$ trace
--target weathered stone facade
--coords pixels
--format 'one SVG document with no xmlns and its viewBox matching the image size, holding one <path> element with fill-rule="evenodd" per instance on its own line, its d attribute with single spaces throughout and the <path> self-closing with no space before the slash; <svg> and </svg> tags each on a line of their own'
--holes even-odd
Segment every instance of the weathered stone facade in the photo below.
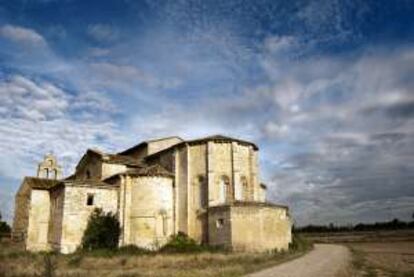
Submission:
<svg viewBox="0 0 414 277">
<path fill-rule="evenodd" d="M 16 239 L 20 238 L 24 240 L 28 250 L 43 250 L 56 249 L 64 253 L 71 253 L 80 245 L 89 215 L 96 207 L 117 214 L 121 227 L 120 246 L 132 244 L 142 247 L 156 249 L 166 243 L 171 235 L 182 232 L 187 234 L 198 242 L 213 245 L 220 245 L 238 251 L 265 251 L 273 249 L 286 249 L 291 240 L 291 222 L 287 207 L 266 203 L 266 185 L 259 183 L 258 160 L 258 148 L 253 143 L 222 136 L 213 136 L 195 140 L 185 141 L 177 137 L 173 137 L 144 142 L 117 154 L 108 154 L 95 150 L 88 150 L 80 161 L 74 174 L 65 179 L 59 180 L 26 177 L 16 197 L 16 208 L 13 234 Z"/>
</svg>

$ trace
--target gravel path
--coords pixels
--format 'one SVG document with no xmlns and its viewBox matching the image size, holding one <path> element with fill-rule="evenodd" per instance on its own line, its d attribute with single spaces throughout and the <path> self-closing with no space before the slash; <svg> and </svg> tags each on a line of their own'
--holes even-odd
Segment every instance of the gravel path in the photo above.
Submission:
<svg viewBox="0 0 414 277">
<path fill-rule="evenodd" d="M 313 251 L 299 258 L 276 266 L 247 276 L 250 277 L 266 277 L 270 276 L 283 277 L 328 277 L 341 275 L 346 271 L 350 260 L 350 252 L 345 246 L 329 244 L 316 244 Z"/>
</svg>

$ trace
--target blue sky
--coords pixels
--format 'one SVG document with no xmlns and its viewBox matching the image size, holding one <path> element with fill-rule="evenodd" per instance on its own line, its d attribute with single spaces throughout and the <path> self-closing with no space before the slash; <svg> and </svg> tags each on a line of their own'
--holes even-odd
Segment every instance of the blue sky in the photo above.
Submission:
<svg viewBox="0 0 414 277">
<path fill-rule="evenodd" d="M 242 0 L 220 1 L 183 0 L 177 1 L 108 1 L 46 0 L 0 1 L 0 151 L 3 157 L 0 162 L 0 211 L 11 221 L 14 195 L 24 175 L 35 175 L 36 166 L 45 153 L 53 151 L 58 157 L 68 176 L 87 147 L 95 147 L 107 152 L 116 152 L 147 139 L 176 134 L 188 139 L 218 133 L 255 141 L 260 147 L 261 176 L 269 188 L 269 200 L 289 205 L 298 224 L 386 220 L 396 217 L 407 220 L 414 210 L 414 22 L 414 3 L 410 1 L 250 1 Z"/>
</svg>

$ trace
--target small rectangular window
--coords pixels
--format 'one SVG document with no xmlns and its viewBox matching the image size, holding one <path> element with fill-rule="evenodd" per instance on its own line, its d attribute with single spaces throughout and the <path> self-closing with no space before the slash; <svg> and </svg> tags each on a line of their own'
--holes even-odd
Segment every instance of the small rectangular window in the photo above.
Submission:
<svg viewBox="0 0 414 277">
<path fill-rule="evenodd" d="M 88 194 L 87 197 L 87 206 L 93 206 L 94 204 L 94 195 L 92 194 Z"/>
<path fill-rule="evenodd" d="M 217 229 L 221 229 L 224 225 L 224 220 L 223 218 L 219 218 L 218 220 L 217 218 L 216 225 Z"/>
</svg>

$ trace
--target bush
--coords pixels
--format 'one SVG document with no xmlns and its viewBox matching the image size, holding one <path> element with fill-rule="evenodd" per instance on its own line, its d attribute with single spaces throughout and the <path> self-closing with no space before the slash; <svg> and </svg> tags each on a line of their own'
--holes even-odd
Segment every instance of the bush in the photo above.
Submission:
<svg viewBox="0 0 414 277">
<path fill-rule="evenodd" d="M 10 234 L 11 232 L 11 227 L 6 223 L 8 222 L 2 221 L 2 215 L 0 212 L 0 235 L 3 234 Z"/>
<path fill-rule="evenodd" d="M 294 251 L 298 251 L 302 252 L 303 251 L 307 251 L 313 248 L 313 244 L 300 235 L 296 233 L 292 233 L 292 241 L 289 245 L 289 250 Z"/>
<path fill-rule="evenodd" d="M 11 232 L 11 228 L 7 223 L 7 222 L 0 221 L 0 234 L 10 234 Z"/>
<path fill-rule="evenodd" d="M 139 246 L 131 245 L 121 246 L 117 251 L 117 254 L 122 255 L 137 255 L 148 254 L 152 253 L 150 250 L 138 247 Z"/>
<path fill-rule="evenodd" d="M 101 209 L 96 208 L 90 216 L 87 225 L 87 227 L 84 233 L 82 241 L 82 248 L 86 250 L 101 249 L 113 249 L 117 248 L 119 241 L 120 231 L 121 233 L 119 221 L 116 216 L 110 212 L 105 214 Z"/>
<path fill-rule="evenodd" d="M 47 253 L 43 256 L 43 271 L 41 275 L 41 276 L 48 277 L 52 277 L 56 276 L 57 263 L 56 259 L 53 254 Z"/>
<path fill-rule="evenodd" d="M 176 235 L 171 236 L 169 242 L 160 249 L 160 252 L 177 253 L 194 252 L 198 252 L 208 250 L 210 249 L 206 246 L 199 245 L 196 241 L 187 236 L 187 234 L 180 232 Z"/>
</svg>

